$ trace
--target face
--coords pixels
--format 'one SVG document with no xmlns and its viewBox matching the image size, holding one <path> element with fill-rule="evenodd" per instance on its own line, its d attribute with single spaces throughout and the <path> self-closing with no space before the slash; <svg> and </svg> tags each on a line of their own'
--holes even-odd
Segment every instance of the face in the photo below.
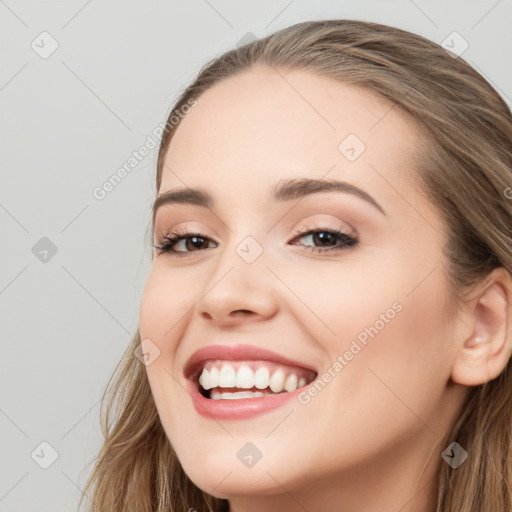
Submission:
<svg viewBox="0 0 512 512">
<path fill-rule="evenodd" d="M 344 478 L 354 484 L 362 474 L 391 474 L 402 456 L 419 471 L 410 475 L 415 481 L 450 419 L 454 396 L 449 388 L 453 327 L 444 314 L 448 287 L 441 250 L 443 223 L 435 208 L 423 198 L 414 181 L 413 153 L 419 137 L 414 125 L 383 100 L 362 89 L 300 71 L 278 73 L 256 68 L 209 88 L 181 122 L 167 152 L 159 195 L 184 188 L 199 189 L 211 196 L 211 204 L 167 202 L 156 210 L 154 241 L 158 246 L 168 234 L 178 231 L 180 238 L 167 245 L 168 252 L 156 249 L 140 306 L 140 335 L 160 354 L 145 368 L 162 424 L 189 478 L 204 491 L 222 497 L 300 493 Z M 361 191 L 299 187 L 288 188 L 302 180 L 342 181 Z"/>
</svg>

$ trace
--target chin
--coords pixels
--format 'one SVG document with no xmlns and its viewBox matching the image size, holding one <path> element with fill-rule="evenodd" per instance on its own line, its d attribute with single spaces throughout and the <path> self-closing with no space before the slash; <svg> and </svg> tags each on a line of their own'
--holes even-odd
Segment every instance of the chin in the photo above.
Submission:
<svg viewBox="0 0 512 512">
<path fill-rule="evenodd" d="M 279 478 L 274 479 L 271 475 L 275 475 L 277 472 L 274 467 L 244 468 L 226 463 L 224 464 L 220 463 L 199 467 L 195 465 L 192 467 L 184 467 L 186 473 L 195 485 L 205 492 L 218 498 L 227 499 L 246 496 L 271 496 L 283 491 L 279 483 L 288 489 L 290 479 L 281 474 Z"/>
</svg>

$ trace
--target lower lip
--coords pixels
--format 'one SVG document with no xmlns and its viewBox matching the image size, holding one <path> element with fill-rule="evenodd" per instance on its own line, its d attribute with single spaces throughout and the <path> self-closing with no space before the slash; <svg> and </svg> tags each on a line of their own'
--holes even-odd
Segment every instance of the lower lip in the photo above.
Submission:
<svg viewBox="0 0 512 512">
<path fill-rule="evenodd" d="M 195 383 L 189 380 L 188 387 L 196 410 L 201 416 L 211 419 L 246 419 L 279 407 L 298 395 L 299 390 L 261 397 L 237 399 L 210 399 L 203 396 Z"/>
</svg>

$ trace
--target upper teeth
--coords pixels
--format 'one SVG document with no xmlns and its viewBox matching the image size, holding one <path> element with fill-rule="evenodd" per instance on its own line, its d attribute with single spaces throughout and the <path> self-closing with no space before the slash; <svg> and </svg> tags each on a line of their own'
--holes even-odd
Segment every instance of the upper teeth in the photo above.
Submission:
<svg viewBox="0 0 512 512">
<path fill-rule="evenodd" d="M 199 378 L 199 384 L 206 390 L 218 387 L 223 388 L 232 388 L 251 389 L 255 387 L 258 389 L 264 389 L 269 387 L 273 392 L 278 393 L 284 390 L 288 392 L 293 391 L 306 384 L 306 379 L 290 371 L 286 374 L 284 368 L 278 368 L 272 371 L 272 375 L 267 367 L 261 366 L 255 371 L 248 366 L 243 364 L 236 371 L 233 366 L 228 363 L 224 363 L 219 367 L 214 365 L 209 368 L 204 368 Z"/>
</svg>

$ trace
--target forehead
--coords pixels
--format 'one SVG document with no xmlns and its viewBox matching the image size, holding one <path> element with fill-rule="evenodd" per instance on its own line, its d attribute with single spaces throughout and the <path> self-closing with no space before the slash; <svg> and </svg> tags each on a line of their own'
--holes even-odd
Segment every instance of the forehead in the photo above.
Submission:
<svg viewBox="0 0 512 512">
<path fill-rule="evenodd" d="M 183 186 L 203 186 L 208 183 L 221 201 L 229 201 L 242 194 L 259 203 L 278 180 L 298 177 L 343 179 L 367 190 L 382 204 L 396 199 L 396 194 L 412 194 L 408 182 L 414 174 L 412 157 L 418 136 L 415 124 L 389 102 L 358 86 L 342 83 L 301 70 L 287 71 L 258 67 L 219 82 L 197 98 L 198 103 L 181 122 L 172 139 L 165 159 L 160 192 Z"/>
</svg>

